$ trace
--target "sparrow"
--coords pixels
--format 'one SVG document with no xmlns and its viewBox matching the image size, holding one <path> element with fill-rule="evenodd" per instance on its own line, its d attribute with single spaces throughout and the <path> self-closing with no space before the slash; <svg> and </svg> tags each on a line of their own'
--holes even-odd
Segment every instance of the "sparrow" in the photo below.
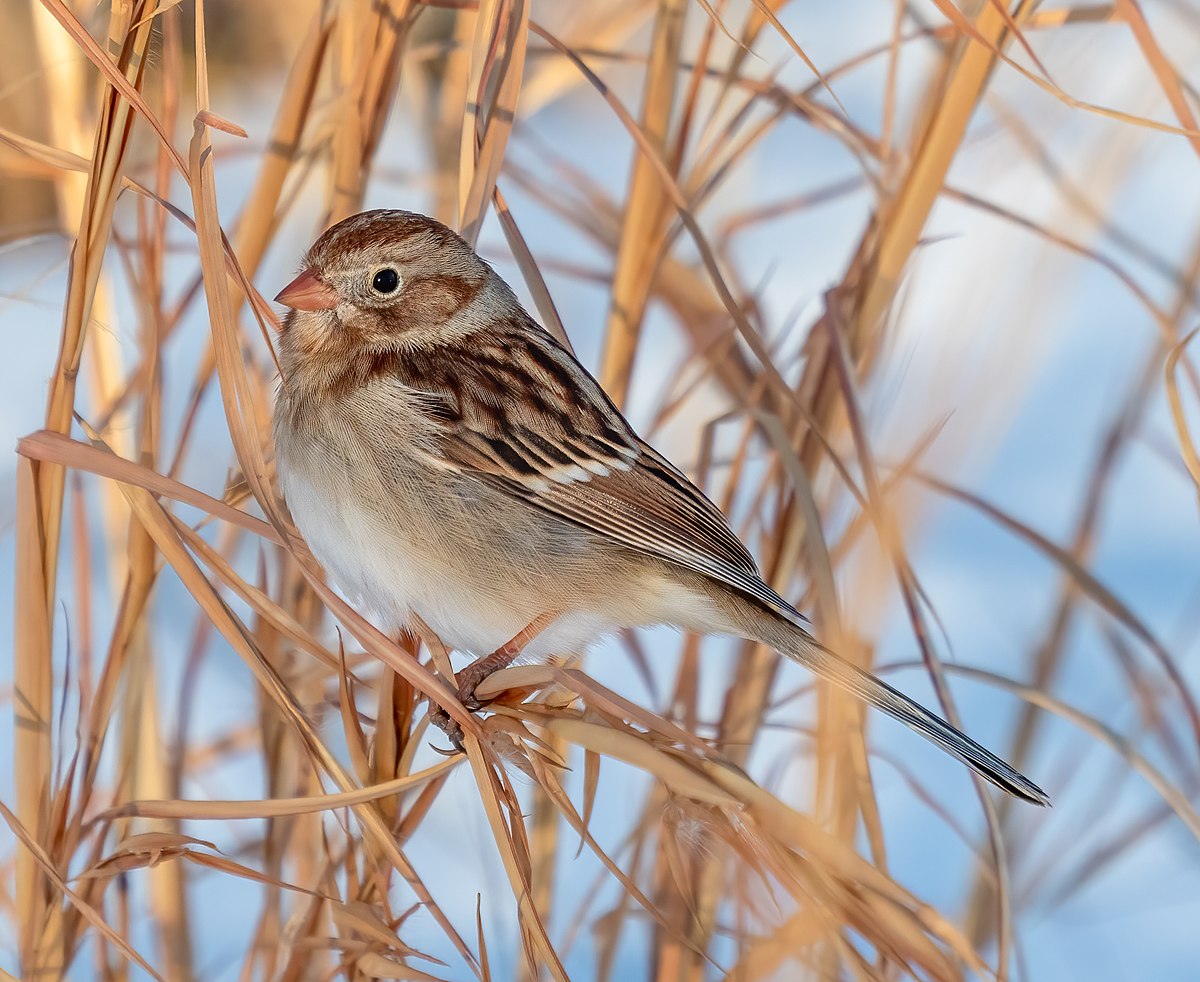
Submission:
<svg viewBox="0 0 1200 982">
<path fill-rule="evenodd" d="M 274 298 L 288 308 L 279 335 L 281 377 L 272 421 L 280 486 L 295 524 L 341 591 L 387 632 L 421 626 L 450 648 L 481 657 L 457 676 L 459 696 L 470 710 L 480 708 L 473 692 L 483 678 L 522 655 L 530 659 L 580 654 L 593 639 L 618 630 L 665 624 L 700 633 L 731 635 L 766 645 L 912 728 L 1004 791 L 1035 804 L 1049 804 L 1046 793 L 1008 764 L 902 693 L 840 657 L 809 635 L 803 616 L 769 586 L 717 507 L 674 465 L 638 436 L 595 379 L 566 348 L 528 314 L 504 280 L 455 232 L 432 218 L 401 210 L 373 210 L 350 217 L 329 228 L 306 253 L 300 274 Z"/>
</svg>

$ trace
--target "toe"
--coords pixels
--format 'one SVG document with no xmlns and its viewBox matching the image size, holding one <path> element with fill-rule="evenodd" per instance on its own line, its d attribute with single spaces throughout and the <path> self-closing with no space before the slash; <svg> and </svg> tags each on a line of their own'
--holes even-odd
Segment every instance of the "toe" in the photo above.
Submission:
<svg viewBox="0 0 1200 982">
<path fill-rule="evenodd" d="M 459 687 L 458 694 L 459 700 L 467 710 L 473 713 L 480 711 L 484 707 L 485 703 L 476 697 L 475 692 L 478 685 L 478 681 L 469 678 L 463 680 Z"/>
</svg>

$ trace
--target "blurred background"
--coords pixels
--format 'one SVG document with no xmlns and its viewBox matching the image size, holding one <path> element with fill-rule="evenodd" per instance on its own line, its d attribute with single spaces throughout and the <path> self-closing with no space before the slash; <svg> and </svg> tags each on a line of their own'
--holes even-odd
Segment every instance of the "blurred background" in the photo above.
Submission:
<svg viewBox="0 0 1200 982">
<path fill-rule="evenodd" d="M 840 978 L 1189 979 L 1200 962 L 1200 714 L 1197 710 L 1200 549 L 1196 328 L 1200 323 L 1199 6 L 1182 0 L 1103 3 L 706 0 L 194 3 L 0 0 L 0 446 L 43 431 L 0 460 L 1 614 L 0 731 L 15 735 L 0 763 L 0 972 L 24 978 Z M 429 656 L 401 637 L 387 666 L 292 549 L 180 492 L 184 486 L 273 522 L 269 409 L 275 376 L 270 303 L 323 227 L 367 206 L 423 210 L 464 231 L 548 328 L 560 329 L 640 430 L 720 503 L 776 588 L 812 617 L 816 635 L 962 726 L 1049 791 L 1053 810 L 1002 799 L 900 725 L 860 710 L 771 653 L 660 629 L 605 641 L 581 665 L 587 677 L 503 699 L 470 762 L 439 757 L 416 675 Z M 321 805 L 317 797 L 396 780 L 400 796 Z M 273 814 L 268 799 L 307 799 Z"/>
</svg>

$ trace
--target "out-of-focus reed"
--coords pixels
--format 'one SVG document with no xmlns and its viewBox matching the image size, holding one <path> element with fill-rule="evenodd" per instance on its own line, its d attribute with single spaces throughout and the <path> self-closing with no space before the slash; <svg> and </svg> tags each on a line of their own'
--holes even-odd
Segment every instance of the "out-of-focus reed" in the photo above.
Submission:
<svg viewBox="0 0 1200 982">
<path fill-rule="evenodd" d="M 447 655 L 379 634 L 329 589 L 275 497 L 269 432 L 274 314 L 254 286 L 269 249 L 301 250 L 279 236 L 293 209 L 320 197 L 318 228 L 361 209 L 400 98 L 418 118 L 425 172 L 412 176 L 434 212 L 474 242 L 492 211 L 540 319 L 566 337 L 545 274 L 571 265 L 531 248 L 504 188 L 554 215 L 604 255 L 607 314 L 596 370 L 616 400 L 628 400 L 647 349 L 647 310 L 659 305 L 685 344 L 684 377 L 659 373 L 655 430 L 704 405 L 696 390 L 716 391 L 722 408 L 693 426 L 698 478 L 736 518 L 771 582 L 810 612 L 827 642 L 869 668 L 877 642 L 845 616 L 847 591 L 863 610 L 898 592 L 944 713 L 957 717 L 934 636 L 936 623 L 906 549 L 922 518 L 901 494 L 915 483 L 980 510 L 1062 570 L 1058 617 L 1015 658 L 1011 677 L 974 675 L 1025 702 L 1006 749 L 1025 768 L 1038 748 L 1042 713 L 1059 714 L 1114 749 L 1155 787 L 1170 818 L 1200 835 L 1193 800 L 1200 719 L 1171 651 L 1088 567 L 1097 514 L 1117 454 L 1151 394 L 1166 386 L 1180 458 L 1200 486 L 1200 464 L 1188 426 L 1200 386 L 1186 347 L 1200 258 L 1179 271 L 1174 307 L 1147 306 L 1161 335 L 1093 476 L 1073 540 L 1058 544 L 968 491 L 922 472 L 928 441 L 878 454 L 864 397 L 890 358 L 899 292 L 935 202 L 953 195 L 1016 222 L 1029 221 L 959 192 L 948 179 L 997 70 L 1025 75 L 1029 89 L 1113 118 L 1117 131 L 1169 130 L 1200 147 L 1191 95 L 1135 2 L 1042 10 L 1035 2 L 895 3 L 886 43 L 834 65 L 785 29 L 786 3 L 629 0 L 612 4 L 390 0 L 240 5 L 119 0 L 104 8 L 66 0 L 9 0 L 8 76 L 23 106 L 0 130 L 5 232 L 61 227 L 73 241 L 58 360 L 50 373 L 44 428 L 21 441 L 17 473 L 14 800 L 0 806 L 13 837 L 13 892 L 6 902 L 24 979 L 54 978 L 76 965 L 100 978 L 128 978 L 130 962 L 155 978 L 201 978 L 208 969 L 194 942 L 197 871 L 248 880 L 261 892 L 256 928 L 242 955 L 242 978 L 566 978 L 562 953 L 589 932 L 596 951 L 588 977 L 615 977 L 618 953 L 637 929 L 645 976 L 661 979 L 817 977 L 1009 977 L 1015 948 L 1011 855 L 1037 827 L 978 789 L 986 837 L 964 912 L 935 911 L 890 873 L 863 711 L 840 694 L 820 689 L 804 740 L 814 759 L 812 795 L 783 800 L 768 775 L 742 769 L 779 708 L 777 655 L 748 647 L 715 719 L 702 710 L 706 662 L 689 639 L 668 690 L 640 705 L 573 666 L 518 666 L 486 684 L 497 700 L 484 720 L 465 716 L 467 757 L 423 763 L 434 665 Z M 731 235 L 868 187 L 872 196 L 856 249 L 810 324 L 798 366 L 728 250 Z M 519 962 L 498 964 L 481 917 L 465 922 L 442 910 L 436 860 L 414 863 L 406 844 L 440 814 L 453 771 L 468 771 L 510 887 Z M 195 601 L 187 680 L 218 640 L 242 657 L 260 688 L 259 715 L 208 745 L 191 740 L 187 720 L 205 711 L 185 685 L 177 705 L 164 695 L 158 640 L 183 626 L 153 618 L 156 585 L 170 575 Z M 1173 116 L 1156 122 L 1086 104 L 1059 88 L 1036 54 L 1038 37 L 1082 22 L 1126 29 Z M 1136 743 L 1085 714 L 1054 689 L 1071 613 L 1086 604 L 1120 627 L 1151 657 L 1127 659 L 1131 697 L 1146 706 Z M 618 126 L 634 152 L 618 197 L 576 167 L 589 148 L 529 142 L 555 169 L 557 185 L 506 158 L 523 120 L 583 93 Z M 811 194 L 798 181 L 772 206 L 738 192 L 766 144 L 790 126 L 812 127 L 843 146 L 860 171 Z M 276 95 L 273 122 L 247 134 L 255 172 L 239 210 L 217 207 L 225 160 L 246 131 L 213 110 L 212 91 L 235 120 L 241 107 L 224 80 L 258 74 Z M 617 760 L 650 776 L 624 843 L 591 834 L 603 768 Z M 268 793 L 250 801 L 185 800 L 181 791 L 192 772 L 234 753 L 259 759 Z M 217 390 L 223 407 L 232 478 L 216 496 L 190 486 L 203 399 Z M 602 910 L 590 889 L 578 911 L 561 899 L 576 845 L 594 853 L 621 893 Z M 857 119 L 838 96 L 843 81 L 870 62 L 886 64 L 883 119 Z M 189 386 L 164 375 L 164 360 L 194 308 L 205 309 L 208 334 Z M 185 820 L 265 820 L 235 861 L 181 828 Z M 444 939 L 442 965 L 405 942 L 418 904 Z M 137 350 L 121 349 L 96 324 L 114 318 L 116 289 L 136 320 Z M 1047 225 L 1036 234 L 1139 284 L 1129 272 Z M 199 264 L 190 282 L 169 282 L 166 259 L 182 240 Z M 929 65 L 920 87 L 900 87 L 898 63 L 919 45 Z M 869 542 L 892 585 L 850 560 Z M 650 674 L 643 640 L 622 638 L 633 666 Z M 128 877 L 147 878 L 145 910 L 131 906 Z M 942 816 L 938 790 L 913 781 L 913 794 Z M 769 68 L 755 50 L 783 45 L 787 60 Z M 1037 138 L 1000 114 L 997 126 L 1036 146 Z M 98 583 L 117 597 L 113 611 L 99 609 Z"/>
</svg>

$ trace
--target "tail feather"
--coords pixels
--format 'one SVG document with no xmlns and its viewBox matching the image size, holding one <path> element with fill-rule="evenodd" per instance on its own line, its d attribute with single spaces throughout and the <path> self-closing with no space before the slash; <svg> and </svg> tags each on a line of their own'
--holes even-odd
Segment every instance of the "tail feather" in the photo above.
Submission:
<svg viewBox="0 0 1200 982">
<path fill-rule="evenodd" d="M 947 722 L 874 676 L 854 666 L 823 646 L 800 627 L 785 620 L 778 614 L 763 611 L 763 619 L 755 622 L 754 639 L 773 648 L 804 666 L 815 674 L 835 684 L 906 725 L 971 768 L 989 782 L 1012 795 L 1038 805 L 1048 806 L 1051 800 L 1044 791 L 1010 765 L 971 739 Z"/>
</svg>

